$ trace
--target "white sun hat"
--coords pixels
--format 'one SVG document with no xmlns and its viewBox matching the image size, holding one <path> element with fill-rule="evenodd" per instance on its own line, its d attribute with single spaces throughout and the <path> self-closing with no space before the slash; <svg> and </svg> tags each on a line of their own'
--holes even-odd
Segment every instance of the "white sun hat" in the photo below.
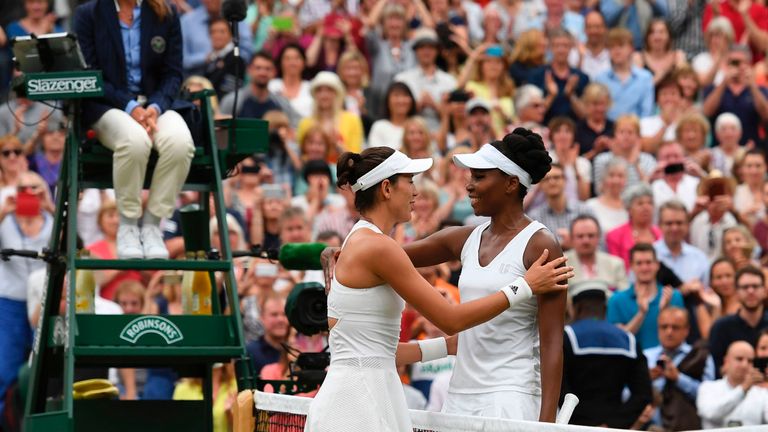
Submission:
<svg viewBox="0 0 768 432">
<path fill-rule="evenodd" d="M 454 163 L 460 167 L 471 169 L 498 169 L 511 176 L 517 176 L 520 183 L 527 188 L 531 188 L 532 180 L 530 174 L 502 153 L 497 148 L 490 144 L 485 144 L 477 152 L 466 154 L 457 154 L 453 156 Z"/>
<path fill-rule="evenodd" d="M 351 187 L 354 192 L 363 191 L 396 174 L 416 174 L 421 173 L 430 169 L 433 163 L 433 158 L 413 159 L 398 151 L 396 151 L 383 162 L 367 173 L 359 178 Z"/>
</svg>

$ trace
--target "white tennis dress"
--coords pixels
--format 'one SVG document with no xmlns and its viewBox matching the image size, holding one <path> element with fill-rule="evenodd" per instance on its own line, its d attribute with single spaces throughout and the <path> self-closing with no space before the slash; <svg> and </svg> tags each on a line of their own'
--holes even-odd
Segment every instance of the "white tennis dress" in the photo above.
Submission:
<svg viewBox="0 0 768 432">
<path fill-rule="evenodd" d="M 401 297 L 387 284 L 366 288 L 350 288 L 340 284 L 334 275 L 328 299 L 328 316 L 338 320 L 330 332 L 329 342 L 331 357 L 331 364 L 326 378 L 310 407 L 304 430 L 308 432 L 359 432 L 363 431 L 380 432 L 412 432 L 411 423 L 402 385 L 395 366 L 395 355 L 399 339 L 402 312 L 405 304 Z M 382 233 L 374 224 L 361 220 L 353 228 L 347 238 L 360 228 L 369 229 L 378 233 Z"/>
<path fill-rule="evenodd" d="M 536 296 L 516 305 L 487 322 L 459 333 L 457 356 L 446 402 L 443 406 L 443 412 L 455 414 L 506 418 L 522 420 L 538 420 L 541 394 L 539 340 Z M 464 244 L 461 254 L 462 269 L 459 286 L 462 303 L 488 296 L 526 273 L 523 256 L 529 241 L 535 233 L 546 227 L 538 221 L 532 221 L 515 236 L 493 260 L 484 267 L 479 264 L 479 250 L 483 232 L 491 225 L 489 221 L 475 228 Z"/>
</svg>

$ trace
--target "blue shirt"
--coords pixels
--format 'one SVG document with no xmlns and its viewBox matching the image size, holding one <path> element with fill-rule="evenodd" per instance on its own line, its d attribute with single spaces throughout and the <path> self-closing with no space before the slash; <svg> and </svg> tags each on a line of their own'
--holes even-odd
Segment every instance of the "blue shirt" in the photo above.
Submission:
<svg viewBox="0 0 768 432">
<path fill-rule="evenodd" d="M 562 22 L 562 27 L 566 30 L 580 43 L 586 43 L 585 24 L 585 20 L 584 15 L 568 10 L 566 10 L 563 15 Z"/>
<path fill-rule="evenodd" d="M 141 9 L 139 4 L 133 8 L 133 20 L 131 26 L 118 19 L 125 56 L 126 73 L 128 88 L 132 93 L 137 94 L 140 92 L 140 88 L 142 76 L 140 55 L 141 53 Z M 126 108 L 126 112 L 130 113 L 139 103 L 135 101 L 130 101 Z"/>
<path fill-rule="evenodd" d="M 205 6 L 201 6 L 181 16 L 180 22 L 182 30 L 183 44 L 183 67 L 186 74 L 202 74 L 206 58 L 212 49 L 208 26 L 210 19 L 208 12 Z M 253 47 L 250 27 L 245 21 L 238 23 L 238 29 L 240 40 L 240 50 L 242 59 L 248 64 Z"/>
<path fill-rule="evenodd" d="M 759 135 L 759 128 L 763 123 L 762 119 L 755 108 L 753 97 L 749 87 L 745 87 L 743 91 L 737 95 L 732 92 L 728 86 L 726 86 L 719 105 L 710 120 L 714 124 L 715 119 L 721 114 L 727 112 L 732 113 L 740 119 L 743 129 L 740 144 L 744 145 L 751 140 L 757 143 L 763 142 Z M 714 89 L 714 85 L 709 85 L 703 89 L 703 97 L 705 100 Z M 759 88 L 764 97 L 768 97 L 768 91 L 765 87 L 759 86 Z"/>
<path fill-rule="evenodd" d="M 606 319 L 611 323 L 627 325 L 638 312 L 635 289 L 635 285 L 633 283 L 628 289 L 614 293 L 608 302 L 607 313 Z M 662 291 L 663 287 L 659 284 L 657 287 L 658 293 L 649 303 L 648 311 L 644 320 L 640 328 L 636 333 L 636 338 L 641 347 L 653 347 L 659 345 L 657 322 Z M 668 305 L 685 308 L 682 296 L 678 290 L 673 290 L 673 294 Z"/>
<path fill-rule="evenodd" d="M 594 81 L 604 84 L 610 91 L 612 103 L 611 107 L 607 115 L 609 119 L 616 120 L 620 115 L 627 114 L 634 114 L 641 118 L 653 115 L 654 105 L 654 90 L 653 77 L 651 73 L 644 69 L 632 65 L 630 75 L 623 83 L 611 68 L 596 77 Z"/>
<path fill-rule="evenodd" d="M 683 242 L 680 254 L 676 256 L 672 254 L 664 240 L 660 239 L 653 244 L 655 250 L 659 260 L 676 274 L 684 283 L 693 279 L 697 279 L 706 285 L 708 283 L 709 263 L 707 255 L 699 249 L 687 243 Z"/>
<path fill-rule="evenodd" d="M 695 401 L 699 385 L 704 381 L 715 380 L 715 366 L 711 355 L 708 355 L 706 361 L 702 379 L 698 380 L 680 372 L 677 383 L 677 387 L 682 391 L 693 401 Z M 691 352 L 692 346 L 684 342 L 673 352 L 666 355 L 672 359 L 675 366 L 679 366 L 680 362 Z M 660 345 L 644 350 L 643 352 L 648 362 L 648 368 L 651 369 L 656 366 L 657 361 L 664 352 L 664 348 Z M 666 378 L 662 376 L 651 382 L 657 391 L 661 392 L 666 382 Z"/>
<path fill-rule="evenodd" d="M 564 90 L 568 80 L 572 74 L 578 76 L 578 82 L 574 89 L 574 95 L 581 97 L 585 88 L 589 82 L 588 76 L 578 69 L 570 67 L 570 75 L 563 80 L 553 72 L 550 64 L 536 69 L 529 74 L 529 83 L 538 87 L 544 92 L 545 96 L 549 94 L 545 84 L 546 73 L 550 72 L 558 88 L 558 92 L 546 114 L 544 122 L 546 124 L 553 118 L 559 116 L 565 116 L 573 118 L 577 118 L 570 101 Z"/>
<path fill-rule="evenodd" d="M 126 74 L 128 85 L 128 90 L 132 93 L 139 94 L 141 90 L 142 71 L 141 68 L 141 1 L 139 1 L 133 10 L 133 20 L 130 26 L 119 20 L 122 41 L 125 54 Z M 130 100 L 126 106 L 125 111 L 129 114 L 137 107 L 141 104 L 135 100 Z M 161 108 L 156 104 L 150 105 L 155 108 L 158 114 L 162 113 Z M 119 11 L 119 7 L 116 1 L 116 6 Z"/>
<path fill-rule="evenodd" d="M 263 336 L 247 344 L 246 349 L 247 352 L 250 357 L 254 367 L 254 372 L 259 375 L 263 367 L 269 364 L 277 362 L 279 360 L 281 352 L 270 345 Z"/>
<path fill-rule="evenodd" d="M 642 49 L 644 42 L 644 38 L 645 28 L 641 28 L 640 19 L 638 15 L 637 7 L 634 3 L 627 7 L 625 0 L 600 0 L 599 10 L 605 18 L 607 25 L 611 28 L 619 26 L 625 27 L 632 33 L 634 45 L 636 49 Z M 667 0 L 650 0 L 646 3 L 650 5 L 651 11 L 653 17 L 664 17 L 668 14 Z M 624 13 L 626 17 L 625 22 L 621 23 Z"/>
</svg>

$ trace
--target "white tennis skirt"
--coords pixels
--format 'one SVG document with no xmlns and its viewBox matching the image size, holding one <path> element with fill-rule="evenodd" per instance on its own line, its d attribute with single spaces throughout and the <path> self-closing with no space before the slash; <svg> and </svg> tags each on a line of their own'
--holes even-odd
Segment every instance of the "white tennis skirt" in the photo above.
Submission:
<svg viewBox="0 0 768 432">
<path fill-rule="evenodd" d="M 332 362 L 327 375 L 319 391 L 311 403 L 305 426 L 304 432 L 358 432 L 362 431 L 381 432 L 412 432 L 411 421 L 402 386 L 393 358 L 364 357 L 366 358 L 340 359 Z"/>
</svg>

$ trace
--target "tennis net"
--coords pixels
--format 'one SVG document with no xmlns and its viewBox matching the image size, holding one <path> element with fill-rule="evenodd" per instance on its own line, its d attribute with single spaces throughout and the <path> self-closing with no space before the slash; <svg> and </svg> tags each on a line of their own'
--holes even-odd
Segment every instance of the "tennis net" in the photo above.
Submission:
<svg viewBox="0 0 768 432">
<path fill-rule="evenodd" d="M 611 429 L 523 421 L 465 416 L 415 410 L 410 410 L 411 420 L 414 432 L 499 432 L 503 431 L 540 432 L 605 432 Z M 255 407 L 256 432 L 302 432 L 312 398 L 292 396 L 255 391 L 254 395 Z"/>
</svg>

